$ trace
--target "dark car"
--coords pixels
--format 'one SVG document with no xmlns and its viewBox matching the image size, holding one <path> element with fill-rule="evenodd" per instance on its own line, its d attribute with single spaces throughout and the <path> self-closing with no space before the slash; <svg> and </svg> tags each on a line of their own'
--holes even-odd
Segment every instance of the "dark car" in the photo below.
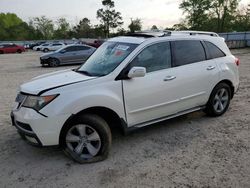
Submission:
<svg viewBox="0 0 250 188">
<path fill-rule="evenodd" d="M 43 41 L 41 42 L 32 43 L 29 45 L 29 49 L 33 49 L 35 46 L 39 46 L 47 42 Z"/>
<path fill-rule="evenodd" d="M 102 45 L 105 41 L 106 40 L 96 40 L 92 43 L 84 43 L 86 44 L 93 47 L 97 48 Z"/>
<path fill-rule="evenodd" d="M 42 66 L 47 65 L 51 66 L 52 67 L 58 66 L 62 64 L 80 64 L 85 62 L 89 57 L 91 55 L 95 52 L 96 48 L 86 45 L 72 44 L 74 45 L 69 45 L 54 52 L 48 53 L 45 54 L 40 57 L 40 62 Z"/>
<path fill-rule="evenodd" d="M 22 46 L 21 46 L 14 44 L 0 44 L 0 54 L 9 53 L 20 53 L 25 52 L 25 48 Z"/>
</svg>

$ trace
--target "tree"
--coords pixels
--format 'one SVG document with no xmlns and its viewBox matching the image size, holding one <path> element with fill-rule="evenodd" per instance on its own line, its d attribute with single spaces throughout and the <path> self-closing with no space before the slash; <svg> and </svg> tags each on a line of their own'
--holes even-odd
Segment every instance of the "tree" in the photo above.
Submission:
<svg viewBox="0 0 250 188">
<path fill-rule="evenodd" d="M 191 30 L 202 30 L 203 27 L 207 19 L 208 10 L 211 8 L 211 1 L 209 0 L 183 0 L 179 7 L 183 10 L 183 12 L 187 14 L 186 19 L 188 20 L 188 24 Z"/>
<path fill-rule="evenodd" d="M 230 27 L 231 22 L 234 18 L 234 14 L 236 13 L 237 7 L 239 3 L 239 0 L 213 0 L 211 4 L 212 8 L 212 12 L 216 15 L 217 23 L 217 32 L 223 32 L 230 29 L 229 27 Z"/>
<path fill-rule="evenodd" d="M 154 24 L 151 28 L 151 30 L 158 30 L 157 26 L 155 25 Z"/>
<path fill-rule="evenodd" d="M 46 16 L 43 16 L 39 17 L 35 17 L 33 20 L 34 28 L 39 31 L 41 32 L 43 40 L 44 39 L 51 39 L 53 38 L 54 30 L 54 26 L 53 21 L 48 18 L 44 17 Z"/>
<path fill-rule="evenodd" d="M 141 19 L 138 18 L 134 20 L 131 18 L 131 22 L 128 27 L 131 33 L 134 33 L 136 31 L 140 31 L 142 27 L 142 23 Z"/>
<path fill-rule="evenodd" d="M 78 25 L 74 27 L 74 31 L 75 31 L 77 39 L 78 38 L 89 38 L 93 36 L 92 29 L 92 27 L 89 19 L 85 17 L 84 19 L 83 17 L 82 21 L 81 19 Z"/>
<path fill-rule="evenodd" d="M 102 3 L 102 5 L 105 7 L 100 9 L 97 11 L 97 18 L 101 20 L 100 21 L 103 27 L 104 31 L 106 37 L 109 37 L 110 29 L 114 29 L 122 25 L 123 23 L 122 19 L 121 14 L 120 12 L 116 12 L 114 8 L 115 7 L 114 2 L 115 1 L 109 0 L 103 0 Z"/>
<path fill-rule="evenodd" d="M 15 14 L 10 13 L 4 14 L 5 13 L 0 13 L 0 40 L 21 40 L 32 39 L 33 33 L 34 33 L 34 29 L 31 27 L 25 22 Z"/>
<path fill-rule="evenodd" d="M 64 39 L 69 37 L 70 26 L 66 19 L 64 18 L 59 18 L 56 23 L 57 23 L 57 28 L 54 33 L 54 38 L 59 39 Z"/>
</svg>

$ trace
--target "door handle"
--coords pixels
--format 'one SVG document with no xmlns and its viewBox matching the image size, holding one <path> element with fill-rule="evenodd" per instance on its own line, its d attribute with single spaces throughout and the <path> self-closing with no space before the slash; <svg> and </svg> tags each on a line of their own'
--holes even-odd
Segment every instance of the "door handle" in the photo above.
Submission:
<svg viewBox="0 0 250 188">
<path fill-rule="evenodd" d="M 211 70 L 215 69 L 215 66 L 209 66 L 208 65 L 207 70 Z"/>
<path fill-rule="evenodd" d="M 173 76 L 166 76 L 164 79 L 164 81 L 170 81 L 175 79 L 177 77 Z"/>
</svg>

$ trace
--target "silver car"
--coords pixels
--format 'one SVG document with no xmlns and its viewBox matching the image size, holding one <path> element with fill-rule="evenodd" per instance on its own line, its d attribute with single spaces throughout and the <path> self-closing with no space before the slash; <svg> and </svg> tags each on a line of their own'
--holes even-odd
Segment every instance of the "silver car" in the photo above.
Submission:
<svg viewBox="0 0 250 188">
<path fill-rule="evenodd" d="M 69 45 L 54 52 L 48 53 L 45 54 L 40 57 L 40 62 L 42 66 L 47 65 L 53 67 L 58 66 L 64 64 L 80 64 L 85 62 L 89 57 L 91 55 L 95 52 L 96 48 L 92 47 L 92 46 L 77 44 L 72 44 L 74 45 Z"/>
</svg>

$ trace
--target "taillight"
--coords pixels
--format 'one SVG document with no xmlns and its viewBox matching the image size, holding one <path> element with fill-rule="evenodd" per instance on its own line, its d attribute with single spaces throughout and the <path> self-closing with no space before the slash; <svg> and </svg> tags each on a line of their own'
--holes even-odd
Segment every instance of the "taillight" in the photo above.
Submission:
<svg viewBox="0 0 250 188">
<path fill-rule="evenodd" d="M 237 57 L 235 60 L 235 63 L 238 67 L 240 65 L 240 61 Z"/>
</svg>

